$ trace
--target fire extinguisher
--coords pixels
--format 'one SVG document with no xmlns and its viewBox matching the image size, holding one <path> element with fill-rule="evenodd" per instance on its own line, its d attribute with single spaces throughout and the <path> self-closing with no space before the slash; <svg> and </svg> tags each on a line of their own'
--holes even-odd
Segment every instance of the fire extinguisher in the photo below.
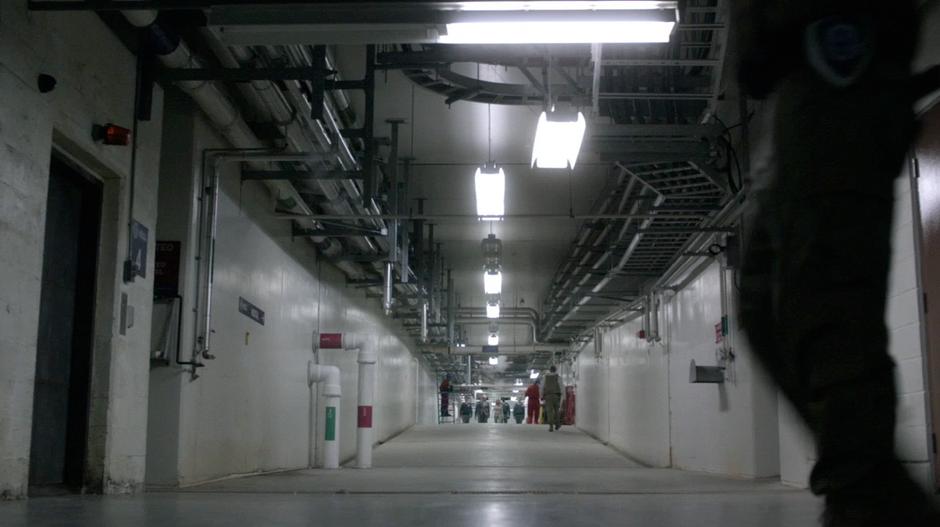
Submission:
<svg viewBox="0 0 940 527">
<path fill-rule="evenodd" d="M 575 425 L 575 419 L 576 399 L 575 386 L 565 386 L 565 401 L 563 415 L 563 425 Z"/>
</svg>

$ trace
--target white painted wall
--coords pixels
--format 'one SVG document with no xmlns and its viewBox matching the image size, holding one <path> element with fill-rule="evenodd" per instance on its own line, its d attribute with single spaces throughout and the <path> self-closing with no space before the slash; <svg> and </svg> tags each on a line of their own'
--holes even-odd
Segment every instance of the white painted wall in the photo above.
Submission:
<svg viewBox="0 0 940 527">
<path fill-rule="evenodd" d="M 578 426 L 646 464 L 752 477 L 780 476 L 785 483 L 805 488 L 816 455 L 812 439 L 787 402 L 779 398 L 747 349 L 747 343 L 732 322 L 731 343 L 737 352 L 733 381 L 720 386 L 688 384 L 688 368 L 691 358 L 701 365 L 715 364 L 714 326 L 720 319 L 719 270 L 715 264 L 667 303 L 662 318 L 662 343 L 649 344 L 634 337 L 642 325 L 638 319 L 603 335 L 601 353 L 596 354 L 592 345 L 580 353 L 577 363 L 579 399 Z M 912 204 L 909 179 L 902 177 L 897 182 L 892 265 L 886 321 L 890 331 L 889 351 L 898 364 L 899 401 L 897 438 L 899 455 L 918 480 L 928 485 L 930 474 L 923 366 L 915 261 Z M 665 446 L 671 447 L 671 459 Z"/>
<path fill-rule="evenodd" d="M 273 218 L 273 199 L 261 183 L 241 184 L 237 164 L 226 164 L 223 171 L 213 296 L 212 353 L 217 359 L 205 362 L 197 380 L 191 381 L 188 373 L 174 366 L 153 371 L 150 394 L 162 394 L 151 403 L 148 484 L 164 486 L 186 485 L 230 475 L 308 467 L 311 435 L 316 438 L 315 465 L 322 462 L 325 400 L 316 384 L 312 395 L 306 384 L 306 363 L 313 360 L 340 367 L 342 394 L 339 433 L 341 459 L 351 459 L 355 455 L 358 376 L 357 352 L 353 350 L 313 350 L 317 332 L 343 332 L 352 346 L 375 349 L 379 356 L 374 414 L 375 440 L 383 441 L 422 420 L 434 419 L 434 382 L 417 361 L 411 339 L 382 312 L 376 299 L 366 299 L 363 290 L 345 287 L 345 276 L 328 262 L 318 261 L 313 246 L 303 239 L 291 240 L 290 223 Z M 168 152 L 162 182 L 170 186 L 161 195 L 160 213 L 161 239 L 183 241 L 186 310 L 190 313 L 194 271 L 194 210 L 202 149 L 226 146 L 209 126 L 186 99 L 170 93 L 167 122 L 173 129 L 173 150 Z M 263 327 L 237 311 L 240 296 L 266 311 Z M 193 347 L 193 316 L 184 318 L 183 342 L 184 358 Z M 178 430 L 178 438 L 166 437 L 164 430 Z"/>
<path fill-rule="evenodd" d="M 724 385 L 689 384 L 689 366 L 692 359 L 699 365 L 716 365 L 715 325 L 721 323 L 720 267 L 716 262 L 668 303 L 665 315 L 668 322 L 667 345 L 670 356 L 669 362 L 673 464 L 678 468 L 748 477 L 767 477 L 779 474 L 779 455 L 777 445 L 777 404 L 776 393 L 751 354 L 735 321 L 733 306 L 729 306 L 730 331 L 725 344 L 734 350 L 736 358 L 730 365 Z"/>
<path fill-rule="evenodd" d="M 127 177 L 131 149 L 93 144 L 90 134 L 92 124 L 110 121 L 131 125 L 134 88 L 134 58 L 93 13 L 26 13 L 26 2 L 0 2 L 0 128 L 0 360 L 0 497 L 23 497 L 26 491 L 28 468 L 48 170 L 53 145 L 78 160 L 104 182 L 104 205 L 99 270 L 89 454 L 89 485 L 110 492 L 134 490 L 143 483 L 146 420 L 147 376 L 153 260 L 151 242 L 148 278 L 125 286 L 118 272 L 126 244 Z M 148 228 L 154 229 L 162 91 L 156 90 L 153 121 L 140 125 L 135 217 Z M 117 331 L 120 292 L 127 292 L 138 321 L 125 337 Z M 53 74 L 58 80 L 58 88 L 49 94 L 39 94 L 35 83 L 39 73 Z"/>
<path fill-rule="evenodd" d="M 777 395 L 749 355 L 733 321 L 727 343 L 735 349 L 737 359 L 730 370 L 728 381 L 722 385 L 689 384 L 689 363 L 694 359 L 700 365 L 716 365 L 715 325 L 721 321 L 720 268 L 716 262 L 670 299 L 666 300 L 660 312 L 660 342 L 652 343 L 636 338 L 643 324 L 639 318 L 602 335 L 602 353 L 598 357 L 590 346 L 578 356 L 578 426 L 606 441 L 633 458 L 648 465 L 749 477 L 767 477 L 779 474 L 779 455 L 777 445 Z"/>
<path fill-rule="evenodd" d="M 581 352 L 575 364 L 577 388 L 576 405 L 576 425 L 584 431 L 602 441 L 606 442 L 610 441 L 609 411 L 608 413 L 609 397 L 608 387 L 609 355 L 603 338 L 599 343 L 596 341 Z"/>
<path fill-rule="evenodd" d="M 600 438 L 632 458 L 647 465 L 661 467 L 670 466 L 667 360 L 665 347 L 660 344 L 650 344 L 636 336 L 642 325 L 638 319 L 602 334 L 600 355 L 596 354 L 593 344 L 583 351 L 577 362 L 578 379 L 577 420 L 579 427 Z"/>
</svg>

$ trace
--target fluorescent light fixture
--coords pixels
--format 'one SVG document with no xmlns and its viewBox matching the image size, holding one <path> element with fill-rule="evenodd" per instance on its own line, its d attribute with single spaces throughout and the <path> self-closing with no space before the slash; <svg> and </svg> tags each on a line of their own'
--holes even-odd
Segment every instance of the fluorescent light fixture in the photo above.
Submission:
<svg viewBox="0 0 940 527">
<path fill-rule="evenodd" d="M 539 119 L 533 149 L 531 166 L 535 168 L 552 169 L 574 169 L 578 158 L 586 128 L 586 122 L 584 116 L 581 112 L 542 112 Z"/>
<path fill-rule="evenodd" d="M 498 168 L 494 165 L 487 165 L 477 169 L 475 175 L 475 183 L 477 214 L 481 220 L 501 220 L 505 213 L 505 174 L 502 168 Z"/>
<path fill-rule="evenodd" d="M 458 22 L 446 24 L 447 34 L 439 37 L 438 42 L 446 44 L 580 44 L 603 43 L 619 44 L 638 43 L 668 43 L 675 27 L 675 21 L 640 20 L 624 20 L 572 21 L 506 21 Z"/>
<path fill-rule="evenodd" d="M 530 379 L 534 380 L 538 378 L 539 376 L 539 372 L 533 369 L 530 374 Z"/>
<path fill-rule="evenodd" d="M 488 338 L 488 345 L 491 346 L 498 346 L 499 344 L 499 338 L 498 334 L 490 334 Z"/>
<path fill-rule="evenodd" d="M 486 271 L 488 272 L 484 272 L 484 292 L 488 295 L 497 295 L 501 294 L 502 284 L 502 279 L 501 272 L 497 271 L 493 272 Z"/>
<path fill-rule="evenodd" d="M 512 390 L 512 392 L 513 394 L 517 394 L 521 392 L 519 391 L 521 390 L 516 389 Z"/>
<path fill-rule="evenodd" d="M 514 384 L 516 386 L 523 386 L 524 384 L 522 379 L 520 379 L 516 378 Z"/>
<path fill-rule="evenodd" d="M 488 359 L 489 365 L 495 366 L 499 364 L 499 361 L 498 357 L 491 357 Z"/>
<path fill-rule="evenodd" d="M 511 402 L 516 402 L 518 401 L 518 397 L 514 396 L 511 396 L 510 399 Z"/>
<path fill-rule="evenodd" d="M 463 11 L 569 11 L 640 10 L 674 9 L 677 3 L 675 0 L 671 1 L 606 0 L 587 1 L 544 0 L 536 1 L 512 1 L 496 0 L 488 1 L 460 2 L 459 9 Z"/>
<path fill-rule="evenodd" d="M 487 304 L 486 309 L 486 317 L 489 319 L 500 319 L 500 308 L 499 304 Z"/>
</svg>

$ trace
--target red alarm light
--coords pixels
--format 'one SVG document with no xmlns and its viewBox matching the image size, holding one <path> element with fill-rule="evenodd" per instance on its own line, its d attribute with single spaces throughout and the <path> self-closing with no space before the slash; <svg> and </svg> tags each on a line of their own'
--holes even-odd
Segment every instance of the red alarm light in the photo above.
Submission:
<svg viewBox="0 0 940 527">
<path fill-rule="evenodd" d="M 93 124 L 92 136 L 95 141 L 101 142 L 106 145 L 126 146 L 130 144 L 131 134 L 131 130 L 111 123 L 103 125 Z"/>
</svg>

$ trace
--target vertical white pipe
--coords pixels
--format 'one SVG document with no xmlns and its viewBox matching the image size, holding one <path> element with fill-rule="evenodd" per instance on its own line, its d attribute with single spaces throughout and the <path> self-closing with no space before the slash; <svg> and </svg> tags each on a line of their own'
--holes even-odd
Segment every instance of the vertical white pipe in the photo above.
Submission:
<svg viewBox="0 0 940 527">
<path fill-rule="evenodd" d="M 314 383 L 324 382 L 322 392 L 325 399 L 324 446 L 324 454 L 323 469 L 339 469 L 339 449 L 341 398 L 340 372 L 338 367 L 334 366 L 315 365 L 311 360 L 308 364 L 308 384 L 312 391 Z"/>
<path fill-rule="evenodd" d="M 339 469 L 339 446 L 341 405 L 340 404 L 339 385 L 330 385 L 325 385 L 323 394 L 326 399 L 324 437 L 324 456 L 323 469 Z"/>
<path fill-rule="evenodd" d="M 428 343 L 428 302 L 423 302 L 421 306 L 421 343 Z"/>
<path fill-rule="evenodd" d="M 357 448 L 356 455 L 357 467 L 363 469 L 372 467 L 372 452 L 374 441 L 373 416 L 373 408 L 376 378 L 377 352 L 360 348 L 357 361 L 359 365 L 358 400 Z"/>
<path fill-rule="evenodd" d="M 393 306 L 394 300 L 393 296 L 394 282 L 394 264 L 392 260 L 385 263 L 384 274 L 384 296 L 383 303 L 384 311 L 386 316 L 391 316 L 393 312 Z"/>
</svg>

